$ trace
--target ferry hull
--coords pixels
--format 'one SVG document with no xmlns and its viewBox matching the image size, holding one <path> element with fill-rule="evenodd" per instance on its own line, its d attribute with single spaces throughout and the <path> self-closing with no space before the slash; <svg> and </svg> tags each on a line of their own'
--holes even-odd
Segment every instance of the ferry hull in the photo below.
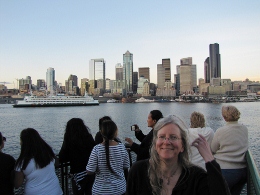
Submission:
<svg viewBox="0 0 260 195">
<path fill-rule="evenodd" d="M 100 104 L 98 103 L 85 103 L 87 104 L 81 103 L 83 104 L 27 104 L 13 105 L 14 108 L 32 107 L 61 107 L 76 106 L 96 106 Z"/>
</svg>

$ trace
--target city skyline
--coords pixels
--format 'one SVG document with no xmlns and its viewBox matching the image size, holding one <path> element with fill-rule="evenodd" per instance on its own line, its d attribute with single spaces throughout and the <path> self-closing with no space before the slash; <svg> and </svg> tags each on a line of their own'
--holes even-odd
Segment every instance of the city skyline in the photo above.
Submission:
<svg viewBox="0 0 260 195">
<path fill-rule="evenodd" d="M 19 2 L 11 0 L 9 1 L 0 1 L 0 82 L 10 82 L 9 88 L 13 88 L 16 79 L 20 79 L 28 76 L 32 77 L 33 84 L 37 83 L 37 79 L 45 79 L 46 69 L 50 67 L 54 68 L 56 81 L 64 86 L 69 74 L 77 75 L 79 79 L 89 78 L 89 59 L 104 58 L 106 62 L 106 78 L 115 79 L 115 65 L 119 63 L 123 64 L 123 55 L 128 49 L 133 55 L 133 71 L 138 71 L 138 67 L 150 67 L 150 78 L 152 83 L 157 83 L 157 64 L 161 63 L 162 59 L 171 58 L 171 81 L 176 73 L 176 67 L 182 58 L 192 57 L 193 63 L 197 65 L 197 79 L 204 78 L 204 61 L 209 55 L 209 45 L 216 43 L 220 45 L 221 63 L 221 79 L 229 78 L 233 81 L 249 79 L 253 81 L 260 81 L 260 64 L 260 37 L 259 12 L 260 2 L 256 1 L 232 3 L 224 1 L 199 3 L 190 1 L 186 2 L 165 1 L 161 2 L 134 1 L 130 3 L 114 1 L 103 1 L 71 3 L 67 1 L 49 1 L 41 2 L 29 1 Z"/>
</svg>

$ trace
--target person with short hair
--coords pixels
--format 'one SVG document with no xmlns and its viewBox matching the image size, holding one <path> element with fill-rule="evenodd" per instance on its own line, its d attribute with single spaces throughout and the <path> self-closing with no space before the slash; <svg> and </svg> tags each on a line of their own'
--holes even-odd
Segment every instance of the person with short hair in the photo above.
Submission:
<svg viewBox="0 0 260 195">
<path fill-rule="evenodd" d="M 127 181 L 127 188 L 126 195 L 140 195 L 144 194 L 149 195 L 194 195 L 192 194 L 201 195 L 229 195 L 230 193 L 227 185 L 221 173 L 220 167 L 216 161 L 215 161 L 210 149 L 209 145 L 205 138 L 201 135 L 192 143 L 199 151 L 205 161 L 207 172 L 203 169 L 197 166 L 192 165 L 189 159 L 189 146 L 187 134 L 187 128 L 184 122 L 178 117 L 170 115 L 159 120 L 154 127 L 153 140 L 151 150 L 151 157 L 148 159 L 136 162 L 130 169 Z"/>
<path fill-rule="evenodd" d="M 21 152 L 15 164 L 15 178 L 14 182 L 15 188 L 19 188 L 23 183 L 25 179 L 24 191 L 26 195 L 44 195 L 48 194 L 55 195 L 62 195 L 63 193 L 60 186 L 58 178 L 55 172 L 55 155 L 51 147 L 44 141 L 36 130 L 32 128 L 29 128 L 22 130 L 20 136 Z"/>
<path fill-rule="evenodd" d="M 13 188 L 14 190 L 13 179 L 12 175 L 13 173 L 15 163 L 15 159 L 11 156 L 8 154 L 3 153 L 2 148 L 3 150 L 6 140 L 6 139 L 2 134 L 0 131 L 0 194 L 3 195 L 13 195 L 14 193 Z"/>
<path fill-rule="evenodd" d="M 126 189 L 126 180 L 124 174 L 124 170 L 130 167 L 129 157 L 125 147 L 123 144 L 114 140 L 117 136 L 118 130 L 117 125 L 111 120 L 107 120 L 102 122 L 101 129 L 101 133 L 103 137 L 103 142 L 95 146 L 92 151 L 86 168 L 87 174 L 92 174 L 96 173 L 96 177 L 93 185 L 92 192 L 93 195 L 104 195 L 102 194 L 111 195 L 121 195 L 125 193 Z"/>
<path fill-rule="evenodd" d="M 211 144 L 214 135 L 214 131 L 209 127 L 206 127 L 205 124 L 205 119 L 203 114 L 199 112 L 194 112 L 191 114 L 190 121 L 190 127 L 188 130 L 188 135 L 190 144 L 197 138 L 199 137 L 199 134 L 204 136 L 208 143 Z M 191 155 L 190 153 L 191 161 L 192 163 L 203 168 L 205 171 L 206 169 L 204 160 L 202 157 L 196 147 L 192 146 L 191 147 Z"/>
<path fill-rule="evenodd" d="M 136 161 L 142 160 L 146 159 L 150 157 L 150 155 L 149 151 L 151 146 L 153 134 L 153 129 L 158 120 L 163 117 L 161 111 L 157 110 L 152 110 L 148 115 L 147 122 L 147 126 L 152 128 L 148 134 L 146 135 L 144 135 L 142 131 L 139 129 L 138 125 L 135 125 L 135 135 L 137 139 L 142 143 L 138 144 L 136 143 L 130 138 L 126 137 L 125 140 L 126 141 L 127 141 L 130 148 L 133 151 L 137 154 Z"/>
<path fill-rule="evenodd" d="M 216 130 L 216 131 L 211 144 L 211 149 L 217 162 L 218 162 L 222 170 L 222 173 L 226 180 L 229 186 L 232 195 L 240 195 L 241 192 L 246 182 L 247 178 L 247 168 L 246 160 L 245 156 L 248 149 L 248 131 L 247 127 L 242 124 L 238 123 L 240 116 L 240 111 L 234 106 L 228 105 L 222 107 L 222 115 L 225 121 L 226 121 L 226 125 Z"/>
</svg>

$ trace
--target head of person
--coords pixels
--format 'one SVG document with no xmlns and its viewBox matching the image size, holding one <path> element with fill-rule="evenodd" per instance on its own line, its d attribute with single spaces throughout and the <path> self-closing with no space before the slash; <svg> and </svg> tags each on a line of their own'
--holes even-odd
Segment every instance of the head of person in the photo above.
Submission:
<svg viewBox="0 0 260 195">
<path fill-rule="evenodd" d="M 101 133 L 105 142 L 106 161 L 107 166 L 109 170 L 113 173 L 114 173 L 114 171 L 111 166 L 110 164 L 109 155 L 109 143 L 110 141 L 114 141 L 114 138 L 117 137 L 117 130 L 118 132 L 117 125 L 111 120 L 104 120 L 102 124 L 101 125 Z"/>
<path fill-rule="evenodd" d="M 35 129 L 31 128 L 27 128 L 23 130 L 22 130 L 20 134 L 20 138 L 21 150 L 20 156 L 18 158 L 16 163 L 19 165 L 23 165 L 21 169 L 25 169 L 32 158 L 34 159 L 36 163 L 36 167 L 42 168 L 49 164 L 53 159 L 55 155 L 52 150 L 52 149 L 42 138 L 39 133 Z"/>
<path fill-rule="evenodd" d="M 240 113 L 238 109 L 234 106 L 229 105 L 227 106 L 223 106 L 222 109 L 222 115 L 225 120 L 225 121 L 229 122 L 234 121 L 238 121 L 240 117 Z"/>
<path fill-rule="evenodd" d="M 64 136 L 64 141 L 71 145 L 72 144 L 81 147 L 86 147 L 85 138 L 91 135 L 90 133 L 90 129 L 85 125 L 83 120 L 79 118 L 71 118 L 67 123 Z"/>
<path fill-rule="evenodd" d="M 194 112 L 191 114 L 190 121 L 191 125 L 189 126 L 192 128 L 201 128 L 205 127 L 205 120 L 204 115 L 198 112 Z"/>
<path fill-rule="evenodd" d="M 181 167 L 185 168 L 190 165 L 189 156 L 189 150 L 190 150 L 188 141 L 187 132 L 188 128 L 182 120 L 176 116 L 172 115 L 163 118 L 159 120 L 156 124 L 154 128 L 153 139 L 152 146 L 150 150 L 150 155 L 149 164 L 150 164 L 148 172 L 151 184 L 154 194 L 161 194 L 161 184 L 158 182 L 162 175 L 161 170 L 161 165 L 166 162 L 171 162 L 175 164 L 176 168 Z"/>
<path fill-rule="evenodd" d="M 3 150 L 4 146 L 4 142 L 6 141 L 6 139 L 2 134 L 0 131 L 0 152 L 2 148 Z"/>
<path fill-rule="evenodd" d="M 102 126 L 101 128 L 103 121 L 108 120 L 112 120 L 111 117 L 107 116 L 103 116 L 105 117 L 101 117 L 99 120 L 99 128 L 100 132 L 101 130 Z"/>
<path fill-rule="evenodd" d="M 148 117 L 147 122 L 148 127 L 152 127 L 153 128 L 154 126 L 160 118 L 163 118 L 163 116 L 161 112 L 162 111 L 157 110 L 153 110 L 149 113 Z"/>
</svg>

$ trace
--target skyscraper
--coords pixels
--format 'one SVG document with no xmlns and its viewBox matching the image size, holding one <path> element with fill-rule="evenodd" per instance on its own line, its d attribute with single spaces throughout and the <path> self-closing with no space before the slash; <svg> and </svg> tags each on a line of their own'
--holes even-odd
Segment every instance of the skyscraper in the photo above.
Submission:
<svg viewBox="0 0 260 195">
<path fill-rule="evenodd" d="M 115 67 L 116 77 L 115 76 L 116 80 L 123 80 L 123 65 L 122 67 L 121 63 L 117 63 Z"/>
<path fill-rule="evenodd" d="M 123 54 L 123 80 L 125 80 L 125 93 L 127 93 L 123 95 L 126 95 L 128 93 L 133 93 L 133 54 L 131 53 L 127 50 L 125 54 Z"/>
<path fill-rule="evenodd" d="M 159 88 L 163 89 L 165 85 L 166 80 L 167 81 L 171 81 L 171 65 L 169 57 L 168 59 L 162 59 L 162 64 L 157 64 L 157 82 L 158 88 Z"/>
<path fill-rule="evenodd" d="M 103 94 L 105 90 L 105 62 L 103 58 L 99 58 L 101 59 L 91 59 L 89 63 L 89 76 L 90 86 L 89 90 L 92 91 L 90 92 L 96 94 L 97 93 Z M 99 91 L 97 91 L 94 93 L 95 89 L 97 89 L 98 87 Z"/>
<path fill-rule="evenodd" d="M 205 83 L 210 83 L 210 73 L 209 62 L 209 58 L 208 56 L 204 62 L 204 79 Z"/>
<path fill-rule="evenodd" d="M 46 81 L 47 91 L 52 92 L 53 92 L 53 89 L 54 91 L 56 87 L 55 84 L 55 72 L 54 68 L 51 68 L 51 67 L 47 69 L 46 76 Z"/>
<path fill-rule="evenodd" d="M 180 82 L 180 94 L 187 93 L 192 93 L 195 89 L 197 86 L 197 78 L 196 65 L 193 65 L 192 62 L 192 58 L 190 57 L 186 58 L 182 58 L 180 61 L 181 65 L 177 66 L 177 74 L 179 74 Z"/>
<path fill-rule="evenodd" d="M 210 44 L 209 47 L 209 54 L 210 52 L 209 61 L 210 78 L 210 80 L 213 78 L 219 78 L 217 77 L 221 78 L 221 60 L 220 56 L 221 58 L 219 51 L 219 44 L 217 43 L 213 43 L 215 44 Z"/>
<path fill-rule="evenodd" d="M 149 82 L 150 80 L 150 68 L 148 67 L 140 67 L 138 71 L 139 73 L 139 78 L 143 76 L 146 80 L 147 78 Z"/>
</svg>

